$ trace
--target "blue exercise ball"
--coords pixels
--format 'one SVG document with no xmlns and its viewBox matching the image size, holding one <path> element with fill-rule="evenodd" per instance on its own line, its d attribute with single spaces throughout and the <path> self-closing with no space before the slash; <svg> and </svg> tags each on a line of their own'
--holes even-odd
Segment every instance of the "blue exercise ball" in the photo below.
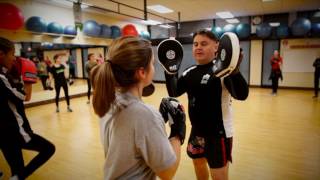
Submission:
<svg viewBox="0 0 320 180">
<path fill-rule="evenodd" d="M 37 16 L 33 16 L 29 18 L 27 19 L 29 20 L 27 20 L 25 25 L 27 30 L 35 32 L 46 32 L 47 30 L 47 22 L 42 18 Z"/>
<path fill-rule="evenodd" d="M 99 37 L 99 36 L 101 32 L 101 27 L 96 21 L 92 20 L 89 20 L 85 22 L 84 25 L 84 31 L 83 29 L 84 34 L 88 36 Z"/>
<path fill-rule="evenodd" d="M 108 25 L 102 24 L 101 27 L 101 32 L 100 36 L 104 38 L 111 38 L 112 33 L 111 29 Z"/>
<path fill-rule="evenodd" d="M 267 38 L 271 35 L 272 31 L 272 27 L 267 23 L 262 23 L 262 24 L 257 26 L 256 31 L 257 36 L 260 38 Z"/>
<path fill-rule="evenodd" d="M 60 23 L 55 22 L 51 22 L 48 26 L 47 28 L 47 32 L 52 33 L 58 34 L 62 34 L 64 31 L 62 25 L 58 24 Z"/>
<path fill-rule="evenodd" d="M 313 22 L 311 31 L 313 36 L 315 36 L 320 37 L 320 23 L 314 23 Z"/>
<path fill-rule="evenodd" d="M 222 28 L 217 26 L 218 27 L 214 27 L 214 25 L 211 30 L 218 38 L 220 38 L 224 32 Z"/>
<path fill-rule="evenodd" d="M 299 18 L 297 19 L 292 23 L 291 28 L 292 35 L 297 36 L 304 36 L 308 34 L 308 33 L 311 29 L 311 23 L 309 19 L 303 18 Z"/>
<path fill-rule="evenodd" d="M 276 36 L 279 38 L 285 38 L 289 36 L 289 27 L 286 25 L 282 24 L 276 28 Z"/>
<path fill-rule="evenodd" d="M 75 27 L 76 26 L 68 25 L 66 26 L 65 26 L 64 30 L 64 34 L 69 35 L 77 35 L 77 31 Z"/>
<path fill-rule="evenodd" d="M 224 26 L 223 29 L 224 32 L 231 32 L 235 33 L 236 32 L 236 28 L 235 25 L 231 24 L 228 24 Z"/>
<path fill-rule="evenodd" d="M 141 31 L 140 36 L 141 37 L 145 39 L 146 39 L 150 40 L 151 38 L 150 33 L 147 31 Z"/>
<path fill-rule="evenodd" d="M 238 24 L 236 28 L 236 33 L 240 39 L 244 39 L 249 37 L 251 33 L 251 28 L 249 24 L 241 23 L 242 24 Z"/>
<path fill-rule="evenodd" d="M 115 26 L 111 26 L 111 30 L 112 34 L 111 32 L 111 37 L 114 39 L 120 37 L 121 35 L 121 31 L 120 27 L 113 25 Z"/>
</svg>

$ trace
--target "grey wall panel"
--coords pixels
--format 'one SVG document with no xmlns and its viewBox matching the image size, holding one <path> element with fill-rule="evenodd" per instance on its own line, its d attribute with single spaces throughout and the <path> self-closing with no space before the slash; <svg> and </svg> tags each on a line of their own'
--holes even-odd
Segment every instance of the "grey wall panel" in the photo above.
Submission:
<svg viewBox="0 0 320 180">
<path fill-rule="evenodd" d="M 247 82 L 251 82 L 249 81 L 250 73 L 250 44 L 251 46 L 250 41 L 240 41 L 240 46 L 243 50 L 243 59 L 240 65 L 240 71 L 244 77 Z"/>
</svg>

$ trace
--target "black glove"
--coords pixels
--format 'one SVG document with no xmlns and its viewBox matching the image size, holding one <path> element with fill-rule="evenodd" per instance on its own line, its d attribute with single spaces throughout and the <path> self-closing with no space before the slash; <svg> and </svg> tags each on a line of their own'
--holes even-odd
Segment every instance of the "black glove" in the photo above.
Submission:
<svg viewBox="0 0 320 180">
<path fill-rule="evenodd" d="M 173 98 L 169 97 L 167 98 L 163 98 L 160 105 L 159 110 L 165 122 L 169 121 L 169 124 L 171 128 L 171 130 L 169 138 L 173 137 L 178 136 L 182 145 L 184 142 L 186 132 L 185 115 L 184 109 L 181 103 L 177 100 Z"/>
</svg>

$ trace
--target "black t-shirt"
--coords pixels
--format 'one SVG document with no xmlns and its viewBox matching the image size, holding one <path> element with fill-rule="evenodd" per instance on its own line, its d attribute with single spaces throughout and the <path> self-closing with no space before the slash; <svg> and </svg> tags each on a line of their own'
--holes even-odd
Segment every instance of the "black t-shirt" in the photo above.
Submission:
<svg viewBox="0 0 320 180">
<path fill-rule="evenodd" d="M 320 58 L 318 58 L 314 61 L 313 66 L 315 67 L 315 71 L 316 73 L 320 73 Z"/>
<path fill-rule="evenodd" d="M 61 64 L 57 67 L 55 65 L 51 67 L 51 72 L 53 76 L 55 83 L 55 84 L 59 84 L 66 83 L 66 79 L 64 74 L 65 66 Z"/>
</svg>

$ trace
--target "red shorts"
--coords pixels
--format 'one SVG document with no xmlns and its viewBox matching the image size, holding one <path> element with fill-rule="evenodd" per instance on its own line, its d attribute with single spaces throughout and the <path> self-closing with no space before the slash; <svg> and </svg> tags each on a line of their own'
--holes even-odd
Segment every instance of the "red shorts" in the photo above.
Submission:
<svg viewBox="0 0 320 180">
<path fill-rule="evenodd" d="M 231 136 L 231 138 L 226 138 L 204 137 L 196 136 L 191 132 L 188 143 L 187 149 L 187 153 L 189 157 L 193 159 L 200 158 L 206 158 L 210 168 L 219 168 L 224 167 L 227 163 L 228 161 L 232 162 L 232 155 L 231 157 L 232 149 L 232 144 L 233 140 Z"/>
</svg>

